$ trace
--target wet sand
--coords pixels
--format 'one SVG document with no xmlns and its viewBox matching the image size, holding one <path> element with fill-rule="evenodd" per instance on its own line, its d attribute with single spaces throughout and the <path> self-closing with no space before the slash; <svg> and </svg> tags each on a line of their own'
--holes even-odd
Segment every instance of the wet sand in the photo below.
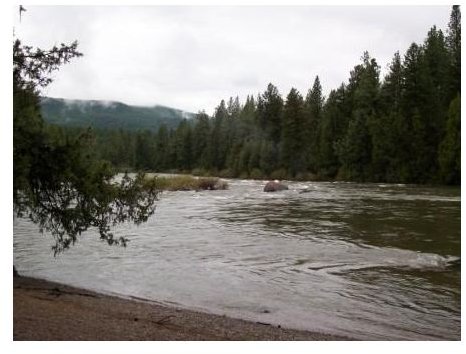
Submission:
<svg viewBox="0 0 466 354">
<path fill-rule="evenodd" d="M 153 341 L 180 340 L 206 340 L 210 341 L 227 340 L 283 340 L 305 340 L 309 341 L 326 340 L 333 341 L 350 339 L 333 335 L 282 328 L 268 324 L 248 321 L 162 305 L 154 302 L 139 300 L 131 300 L 97 293 L 39 279 L 24 277 L 14 277 L 13 340 L 149 340 Z"/>
</svg>

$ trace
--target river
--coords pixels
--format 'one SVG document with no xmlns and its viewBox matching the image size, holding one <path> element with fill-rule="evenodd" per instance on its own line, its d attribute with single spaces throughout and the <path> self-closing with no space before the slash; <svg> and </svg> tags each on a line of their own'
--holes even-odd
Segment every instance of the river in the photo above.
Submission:
<svg viewBox="0 0 466 354">
<path fill-rule="evenodd" d="M 21 274 L 122 296 L 148 299 L 167 304 L 294 328 L 344 335 L 359 339 L 390 340 L 460 340 L 461 291 L 460 282 L 461 233 L 460 228 L 460 188 L 397 185 L 314 182 L 290 182 L 288 191 L 269 193 L 262 192 L 265 181 L 228 180 L 230 189 L 223 191 L 183 192 L 164 192 L 158 202 L 154 216 L 140 226 L 125 224 L 115 228 L 115 236 L 127 236 L 130 240 L 126 248 L 109 246 L 100 241 L 96 231 L 87 231 L 71 249 L 54 258 L 51 249 L 53 241 L 50 235 L 38 233 L 38 227 L 26 220 L 14 219 L 14 263 Z"/>
</svg>

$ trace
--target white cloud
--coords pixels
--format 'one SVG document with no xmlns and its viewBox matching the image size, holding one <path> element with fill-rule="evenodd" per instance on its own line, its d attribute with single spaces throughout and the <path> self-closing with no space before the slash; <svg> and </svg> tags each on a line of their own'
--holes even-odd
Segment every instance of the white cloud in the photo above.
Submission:
<svg viewBox="0 0 466 354">
<path fill-rule="evenodd" d="M 353 66 L 357 64 L 364 50 L 368 50 L 384 70 L 396 50 L 404 53 L 411 42 L 423 40 L 430 27 L 435 24 L 440 28 L 446 28 L 450 11 L 449 6 L 433 7 L 234 7 L 105 7 L 30 6 L 20 25 L 16 20 L 15 32 L 26 43 L 46 48 L 56 43 L 78 40 L 85 56 L 65 66 L 55 75 L 56 81 L 45 91 L 47 95 L 64 98 L 118 100 L 126 103 L 144 105 L 162 104 L 196 112 L 202 109 L 211 112 L 221 99 L 238 95 L 243 99 L 249 94 L 256 94 L 263 91 L 269 82 L 274 83 L 285 97 L 291 87 L 297 87 L 304 95 L 318 74 L 326 92 L 346 81 Z"/>
</svg>

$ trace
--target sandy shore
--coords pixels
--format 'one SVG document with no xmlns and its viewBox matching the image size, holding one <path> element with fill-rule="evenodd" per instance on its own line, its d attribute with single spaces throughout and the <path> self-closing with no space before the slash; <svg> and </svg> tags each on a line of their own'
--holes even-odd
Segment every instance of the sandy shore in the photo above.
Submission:
<svg viewBox="0 0 466 354">
<path fill-rule="evenodd" d="M 130 300 L 114 297 L 38 279 L 23 277 L 14 277 L 14 340 L 214 340 L 349 340 L 345 338 L 326 334 L 280 328 L 275 326 L 171 307 L 146 301 Z"/>
</svg>

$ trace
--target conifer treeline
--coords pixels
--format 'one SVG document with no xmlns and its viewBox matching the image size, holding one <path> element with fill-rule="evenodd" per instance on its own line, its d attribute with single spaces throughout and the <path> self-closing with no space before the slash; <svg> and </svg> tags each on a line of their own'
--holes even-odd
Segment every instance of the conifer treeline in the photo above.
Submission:
<svg viewBox="0 0 466 354">
<path fill-rule="evenodd" d="M 250 95 L 242 105 L 238 98 L 220 102 L 212 118 L 201 111 L 194 120 L 181 122 L 176 129 L 169 130 L 163 125 L 156 134 L 148 131 L 136 133 L 117 131 L 98 135 L 98 146 L 102 156 L 118 166 L 157 171 L 201 172 L 226 177 L 256 178 L 333 179 L 382 182 L 460 184 L 460 104 L 461 30 L 459 6 L 454 6 L 446 34 L 434 26 L 430 30 L 423 44 L 413 43 L 404 55 L 395 53 L 386 76 L 380 80 L 380 66 L 366 51 L 360 63 L 351 71 L 349 80 L 323 98 L 319 77 L 315 78 L 313 85 L 304 98 L 294 87 L 284 99 L 275 86 L 270 83 L 265 92 L 255 97 Z"/>
</svg>

